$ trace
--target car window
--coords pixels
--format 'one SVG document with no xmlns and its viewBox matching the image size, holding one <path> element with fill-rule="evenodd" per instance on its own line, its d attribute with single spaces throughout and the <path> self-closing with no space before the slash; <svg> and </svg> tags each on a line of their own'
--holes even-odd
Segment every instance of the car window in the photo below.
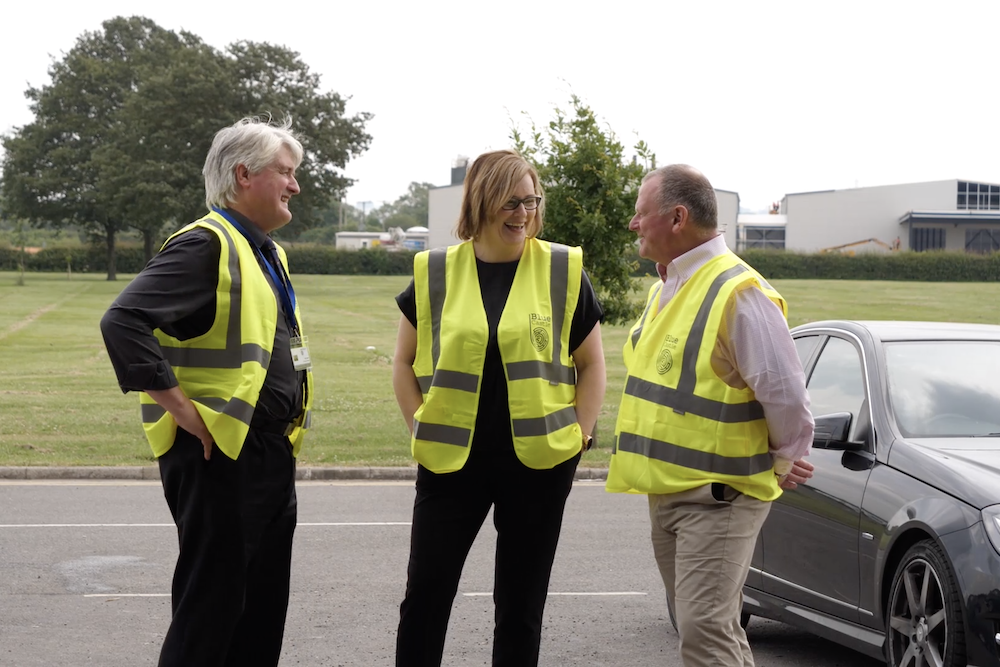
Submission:
<svg viewBox="0 0 1000 667">
<path fill-rule="evenodd" d="M 816 348 L 817 348 L 823 337 L 818 335 L 807 335 L 795 338 L 794 343 L 801 365 L 805 369 L 807 364 Z"/>
<path fill-rule="evenodd" d="M 820 355 L 807 384 L 811 403 L 811 410 L 814 417 L 840 412 L 850 412 L 853 416 L 849 440 L 856 440 L 859 424 L 869 421 L 861 418 L 861 409 L 866 409 L 863 373 L 860 355 L 854 345 L 842 338 L 830 337 Z"/>
<path fill-rule="evenodd" d="M 989 341 L 913 341 L 885 343 L 890 402 L 900 431 L 905 437 L 954 437 L 987 436 L 1000 433 L 1000 343 Z"/>
</svg>

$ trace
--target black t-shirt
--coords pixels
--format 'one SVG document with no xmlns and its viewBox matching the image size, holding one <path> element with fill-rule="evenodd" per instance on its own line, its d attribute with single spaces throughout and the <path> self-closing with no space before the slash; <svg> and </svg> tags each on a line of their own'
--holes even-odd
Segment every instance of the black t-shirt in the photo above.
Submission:
<svg viewBox="0 0 1000 667">
<path fill-rule="evenodd" d="M 487 263 L 476 259 L 477 268 L 483 303 L 488 319 L 489 333 L 473 442 L 474 447 L 484 449 L 513 448 L 506 381 L 497 341 L 498 325 L 517 270 L 518 262 Z M 604 312 L 585 270 L 582 274 L 580 294 L 571 325 L 570 336 L 570 354 L 575 351 L 591 332 L 596 324 L 604 320 Z M 407 288 L 396 297 L 397 304 L 405 317 L 416 327 L 417 323 L 414 284 L 412 280 Z"/>
</svg>

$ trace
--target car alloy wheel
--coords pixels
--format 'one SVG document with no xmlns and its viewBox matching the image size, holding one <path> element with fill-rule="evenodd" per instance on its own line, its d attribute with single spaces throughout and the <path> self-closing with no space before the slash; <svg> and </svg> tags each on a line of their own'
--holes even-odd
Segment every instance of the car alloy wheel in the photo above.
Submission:
<svg viewBox="0 0 1000 667">
<path fill-rule="evenodd" d="M 889 600 L 886 634 L 887 662 L 893 667 L 953 667 L 965 664 L 964 632 L 962 622 L 961 601 L 954 575 L 940 546 L 932 540 L 924 540 L 914 545 L 906 552 L 895 573 Z"/>
</svg>

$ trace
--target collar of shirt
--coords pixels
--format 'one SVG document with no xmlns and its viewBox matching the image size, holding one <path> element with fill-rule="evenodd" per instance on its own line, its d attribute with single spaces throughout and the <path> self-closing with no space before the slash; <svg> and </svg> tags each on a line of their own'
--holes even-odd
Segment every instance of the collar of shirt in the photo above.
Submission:
<svg viewBox="0 0 1000 667">
<path fill-rule="evenodd" d="M 661 280 L 665 283 L 661 298 L 661 309 L 696 272 L 712 259 L 726 253 L 728 249 L 723 235 L 719 234 L 676 258 L 665 266 L 658 263 L 656 267 Z"/>
<path fill-rule="evenodd" d="M 255 225 L 252 221 L 242 214 L 234 209 L 226 207 L 225 211 L 241 224 L 249 235 L 256 246 L 263 250 L 269 237 Z"/>
</svg>

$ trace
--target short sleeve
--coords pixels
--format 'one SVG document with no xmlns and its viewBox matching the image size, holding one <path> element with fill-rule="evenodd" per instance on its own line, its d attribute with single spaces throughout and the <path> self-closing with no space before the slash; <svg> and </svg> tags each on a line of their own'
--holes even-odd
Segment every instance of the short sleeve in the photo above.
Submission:
<svg viewBox="0 0 1000 667">
<path fill-rule="evenodd" d="M 583 270 L 582 274 L 580 292 L 577 307 L 574 313 L 570 334 L 570 349 L 571 353 L 577 349 L 587 337 L 598 323 L 604 321 L 604 312 L 587 273 Z"/>
<path fill-rule="evenodd" d="M 412 279 L 407 287 L 399 294 L 395 297 L 398 307 L 402 313 L 415 328 L 417 327 L 416 305 L 414 281 Z"/>
</svg>

